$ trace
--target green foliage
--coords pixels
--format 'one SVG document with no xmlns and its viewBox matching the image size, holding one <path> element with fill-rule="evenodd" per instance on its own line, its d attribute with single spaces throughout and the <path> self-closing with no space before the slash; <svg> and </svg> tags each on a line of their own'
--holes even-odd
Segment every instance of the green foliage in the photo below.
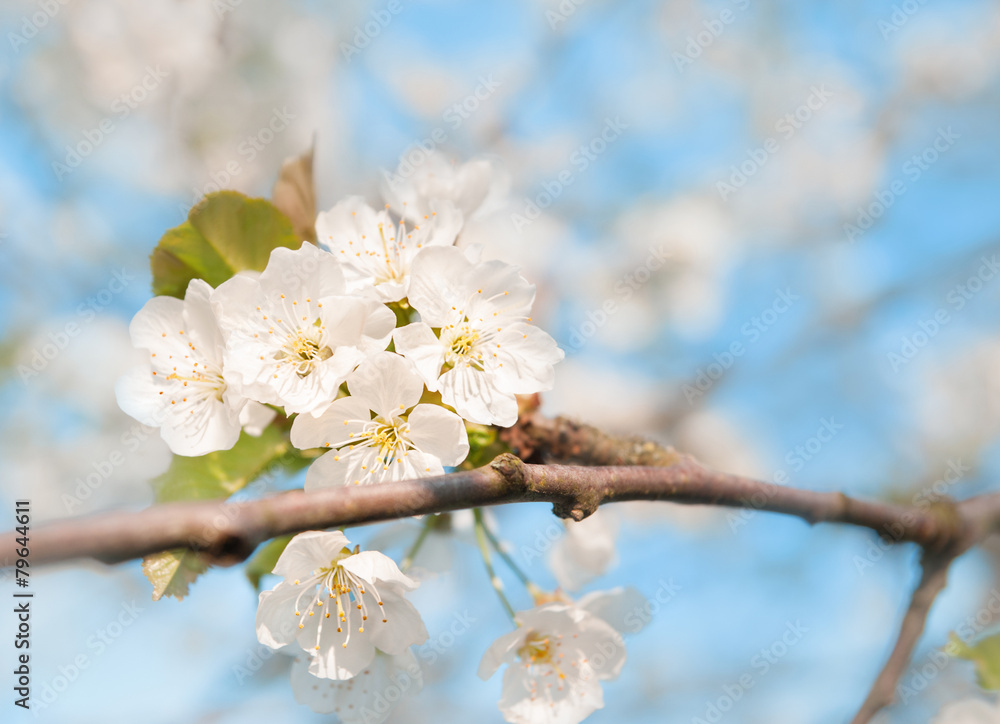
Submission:
<svg viewBox="0 0 1000 724">
<path fill-rule="evenodd" d="M 260 590 L 260 580 L 265 575 L 271 573 L 278 559 L 292 538 L 292 535 L 274 538 L 259 548 L 248 562 L 245 569 L 245 574 L 256 590 Z"/>
<path fill-rule="evenodd" d="M 168 470 L 153 481 L 157 503 L 192 500 L 223 499 L 265 475 L 295 471 L 309 464 L 310 459 L 291 446 L 287 436 L 287 428 L 279 424 L 272 424 L 265 428 L 261 436 L 255 438 L 243 432 L 234 448 L 197 457 L 174 456 Z M 163 596 L 173 596 L 179 599 L 188 593 L 188 585 L 209 567 L 201 555 L 186 549 L 179 549 L 146 556 L 143 561 L 143 570 L 153 586 L 153 599 L 158 600 Z M 255 561 L 277 541 L 273 541 L 255 556 Z M 247 574 L 255 584 L 259 583 L 260 573 L 254 579 L 248 567 Z M 283 544 L 275 555 L 274 561 L 283 549 Z M 258 565 L 265 565 L 262 558 Z"/>
<path fill-rule="evenodd" d="M 142 568 L 144 573 L 153 586 L 152 600 L 157 601 L 164 596 L 172 596 L 179 600 L 188 594 L 189 585 L 202 573 L 206 571 L 208 566 L 202 557 L 196 553 L 187 549 L 177 549 L 149 555 L 143 558 Z"/>
<path fill-rule="evenodd" d="M 285 430 L 272 424 L 265 428 L 261 436 L 253 437 L 244 432 L 232 449 L 195 457 L 174 456 L 168 470 L 152 481 L 158 503 L 187 500 L 200 500 L 224 498 L 243 488 L 259 476 L 270 471 L 294 471 L 307 465 L 311 460 L 302 456 L 290 443 Z"/>
<path fill-rule="evenodd" d="M 252 199 L 233 191 L 222 191 L 208 195 L 189 211 L 188 220 L 164 234 L 151 256 L 154 294 L 183 298 L 189 281 L 199 277 L 215 288 L 239 271 L 248 270 L 263 271 L 272 250 L 279 247 L 298 249 L 302 242 L 288 218 L 266 199 Z"/>
<path fill-rule="evenodd" d="M 975 662 L 978 682 L 981 688 L 994 691 L 1000 690 L 1000 634 L 984 638 L 974 645 L 969 646 L 953 633 L 951 634 L 947 651 L 953 656 Z"/>
<path fill-rule="evenodd" d="M 469 438 L 470 450 L 465 462 L 460 466 L 464 469 L 471 469 L 488 464 L 496 457 L 501 454 L 510 452 L 509 446 L 499 439 L 497 427 L 466 422 L 466 427 Z"/>
</svg>

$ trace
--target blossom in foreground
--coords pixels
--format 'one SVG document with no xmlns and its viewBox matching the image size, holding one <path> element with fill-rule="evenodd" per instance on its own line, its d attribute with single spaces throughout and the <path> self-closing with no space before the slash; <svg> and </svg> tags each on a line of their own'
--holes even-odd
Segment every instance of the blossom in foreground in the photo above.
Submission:
<svg viewBox="0 0 1000 724">
<path fill-rule="evenodd" d="M 291 429 L 291 443 L 301 449 L 332 448 L 312 464 L 306 478 L 305 489 L 352 484 L 364 484 L 408 479 L 444 473 L 443 466 L 455 466 L 462 462 L 469 452 L 468 436 L 462 418 L 436 404 L 418 404 L 424 386 L 412 363 L 395 353 L 381 352 L 365 360 L 347 380 L 349 395 L 336 400 L 318 417 L 306 415 L 297 417 Z"/>
<path fill-rule="evenodd" d="M 395 349 L 414 362 L 429 390 L 440 390 L 443 403 L 453 407 L 464 419 L 481 424 L 513 425 L 517 418 L 516 396 L 552 389 L 555 365 L 565 355 L 547 333 L 528 323 L 536 288 L 520 276 L 516 267 L 497 261 L 473 263 L 456 247 L 426 249 L 415 259 L 411 271 L 409 302 L 420 314 L 422 320 L 394 331 Z"/>
<path fill-rule="evenodd" d="M 162 296 L 151 298 L 135 316 L 128 327 L 134 347 L 149 351 L 149 364 L 134 369 L 121 378 L 116 386 L 116 397 L 122 410 L 145 425 L 160 428 L 161 436 L 174 454 L 192 456 L 232 448 L 238 439 L 243 421 L 252 424 L 257 417 L 257 408 L 244 412 L 248 401 L 229 385 L 223 375 L 223 338 L 210 304 L 211 286 L 197 278 L 189 282 L 184 300 Z"/>
<path fill-rule="evenodd" d="M 353 552 L 344 533 L 311 531 L 294 536 L 278 560 L 272 572 L 284 579 L 271 590 L 260 593 L 256 624 L 257 635 L 260 643 L 276 649 L 295 642 L 310 655 L 309 673 L 319 678 L 344 680 L 357 676 L 372 663 L 377 649 L 392 656 L 404 654 L 410 646 L 427 641 L 427 632 L 420 615 L 403 595 L 417 587 L 416 582 L 401 573 L 393 561 L 377 551 Z"/>
<path fill-rule="evenodd" d="M 373 661 L 355 677 L 345 680 L 334 680 L 316 677 L 309 672 L 311 658 L 303 653 L 296 657 L 291 673 L 291 685 L 296 701 L 311 708 L 314 712 L 326 714 L 333 713 L 345 724 L 382 724 L 402 699 L 403 695 L 411 695 L 419 692 L 423 684 L 420 667 L 412 651 L 408 649 L 403 654 L 392 656 L 377 651 Z"/>
<path fill-rule="evenodd" d="M 571 603 L 549 602 L 518 614 L 518 628 L 494 642 L 481 661 L 478 674 L 483 680 L 491 677 L 502 664 L 507 664 L 499 707 L 506 721 L 516 724 L 577 724 L 603 705 L 603 694 L 600 681 L 617 678 L 625 661 L 625 646 L 621 636 L 608 622 Z"/>
<path fill-rule="evenodd" d="M 607 511 L 599 510 L 582 521 L 564 520 L 566 534 L 556 541 L 551 550 L 549 557 L 549 565 L 561 588 L 569 590 L 577 590 L 595 578 L 605 573 L 616 561 L 615 541 L 617 530 L 617 526 L 614 514 Z"/>
<path fill-rule="evenodd" d="M 427 247 L 453 245 L 462 225 L 462 216 L 449 201 L 443 201 L 435 204 L 424 214 L 416 219 L 408 231 L 403 220 L 397 226 L 390 217 L 388 208 L 377 211 L 366 204 L 363 198 L 355 196 L 343 200 L 328 211 L 319 214 L 316 221 L 317 241 L 344 264 L 344 273 L 350 289 L 357 290 L 374 287 L 377 298 L 384 302 L 396 302 L 408 295 L 410 263 L 418 252 Z"/>
<path fill-rule="evenodd" d="M 980 699 L 967 699 L 945 705 L 933 720 L 933 724 L 995 724 L 1000 721 L 1000 700 L 987 701 Z"/>
<path fill-rule="evenodd" d="M 211 296 L 226 342 L 224 370 L 227 378 L 239 383 L 242 394 L 263 403 L 283 406 L 287 413 L 320 412 L 335 398 L 339 386 L 367 354 L 385 349 L 396 320 L 392 312 L 377 301 L 349 294 L 341 266 L 331 254 L 308 243 L 297 250 L 275 249 L 259 279 L 239 274 L 220 285 Z"/>
<path fill-rule="evenodd" d="M 386 173 L 382 191 L 384 198 L 394 208 L 399 209 L 406 218 L 418 220 L 430 213 L 436 202 L 449 201 L 467 218 L 481 217 L 500 207 L 509 189 L 509 177 L 493 162 L 485 158 L 475 158 L 463 163 L 456 163 L 442 152 L 434 152 L 419 158 L 415 164 L 405 157 L 394 174 Z"/>
</svg>

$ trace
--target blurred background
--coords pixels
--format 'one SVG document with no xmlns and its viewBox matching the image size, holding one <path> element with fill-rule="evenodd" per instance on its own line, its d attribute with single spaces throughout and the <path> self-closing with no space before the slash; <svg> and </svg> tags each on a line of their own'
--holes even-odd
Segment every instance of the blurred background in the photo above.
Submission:
<svg viewBox="0 0 1000 724">
<path fill-rule="evenodd" d="M 721 469 L 800 486 L 924 505 L 947 494 L 961 499 L 994 488 L 1000 471 L 1000 277 L 1000 4 L 983 0 L 880 2 L 519 0 L 500 2 L 185 0 L 9 0 L 0 7 L 0 405 L 0 493 L 8 521 L 15 498 L 31 498 L 35 522 L 150 502 L 148 481 L 169 463 L 167 447 L 116 408 L 112 386 L 135 361 L 126 326 L 149 296 L 148 254 L 204 193 L 225 187 L 267 197 L 283 160 L 314 145 L 320 208 L 357 192 L 378 203 L 382 176 L 423 145 L 460 159 L 488 156 L 510 196 L 469 221 L 464 234 L 539 284 L 535 318 L 568 351 L 544 409 L 670 443 Z M 888 653 L 918 569 L 910 545 L 883 552 L 868 533 L 769 515 L 647 504 L 614 507 L 601 513 L 617 532 L 618 564 L 583 591 L 633 584 L 653 602 L 620 680 L 605 685 L 605 705 L 588 722 L 843 722 L 852 716 Z M 138 564 L 34 570 L 34 702 L 41 721 L 247 722 L 331 720 L 294 703 L 284 655 L 268 656 L 254 636 L 255 593 L 239 569 L 215 570 L 195 584 L 188 599 L 154 602 Z M 420 652 L 426 687 L 389 721 L 498 721 L 499 676 L 482 683 L 473 674 L 486 645 L 509 628 L 473 548 L 461 534 L 427 561 L 417 599 L 432 639 Z M 895 705 L 879 722 L 927 722 L 946 702 L 978 695 L 971 664 L 934 655 L 952 630 L 975 636 L 995 629 L 999 548 L 970 552 L 957 563 Z M 556 585 L 546 561 L 562 532 L 546 506 L 522 505 L 493 512 L 515 555 L 541 585 Z M 416 528 L 348 531 L 353 541 L 391 540 L 400 551 Z M 710 710 L 739 687 L 738 701 L 716 719 Z M 516 606 L 531 604 L 509 579 Z"/>
</svg>

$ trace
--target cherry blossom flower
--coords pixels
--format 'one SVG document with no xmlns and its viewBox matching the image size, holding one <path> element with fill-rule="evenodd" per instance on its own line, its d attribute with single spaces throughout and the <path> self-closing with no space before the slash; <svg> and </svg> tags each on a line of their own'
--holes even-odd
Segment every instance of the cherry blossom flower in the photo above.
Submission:
<svg viewBox="0 0 1000 724">
<path fill-rule="evenodd" d="M 506 721 L 516 724 L 543 724 L 547 723 L 576 724 L 604 705 L 600 681 L 617 678 L 625 661 L 625 646 L 621 635 L 604 620 L 573 604 L 549 602 L 518 614 L 516 630 L 497 639 L 487 651 L 480 664 L 478 675 L 484 680 L 490 678 L 502 664 L 507 664 L 499 707 Z"/>
<path fill-rule="evenodd" d="M 331 254 L 307 243 L 298 250 L 275 248 L 264 271 L 256 278 L 239 274 L 220 285 L 211 296 L 226 342 L 224 373 L 237 384 L 244 395 L 263 403 L 283 406 L 286 413 L 319 413 L 335 399 L 338 388 L 366 355 L 385 349 L 396 320 L 391 310 L 374 300 L 349 294 L 341 265 Z"/>
<path fill-rule="evenodd" d="M 415 260 L 411 269 L 409 302 L 420 314 L 422 320 L 395 330 L 394 337 L 396 350 L 413 361 L 429 390 L 440 390 L 443 402 L 467 420 L 481 424 L 513 425 L 517 418 L 516 395 L 543 391 L 552 388 L 554 376 L 553 366 L 565 355 L 547 333 L 530 324 L 529 314 L 536 289 L 520 276 L 516 267 L 497 261 L 473 263 L 456 247 L 425 249 Z"/>
<path fill-rule="evenodd" d="M 617 522 L 613 512 L 598 511 L 581 521 L 563 520 L 567 534 L 553 544 L 549 557 L 549 565 L 560 586 L 568 590 L 577 590 L 595 578 L 607 572 L 617 559 L 615 544 L 617 529 Z"/>
<path fill-rule="evenodd" d="M 432 204 L 408 231 L 403 221 L 396 225 L 390 217 L 388 207 L 377 212 L 360 197 L 354 196 L 343 200 L 328 211 L 319 214 L 316 223 L 317 238 L 320 244 L 331 251 L 345 266 L 344 272 L 350 289 L 355 290 L 373 286 L 377 297 L 384 302 L 396 302 L 407 296 L 409 281 L 409 270 L 414 257 L 421 249 L 433 246 L 452 246 L 462 226 L 462 216 L 450 201 L 443 201 Z"/>
<path fill-rule="evenodd" d="M 966 699 L 945 705 L 934 719 L 932 724 L 995 724 L 1000 721 L 1000 702 L 995 699 L 991 701 L 980 699 Z"/>
<path fill-rule="evenodd" d="M 420 615 L 403 595 L 417 587 L 416 582 L 401 573 L 393 561 L 377 551 L 353 552 L 344 533 L 311 531 L 293 537 L 272 570 L 284 579 L 271 590 L 260 593 L 256 624 L 258 639 L 263 644 L 276 649 L 295 642 L 310 655 L 309 673 L 319 678 L 343 680 L 358 676 L 372 663 L 377 649 L 392 656 L 403 655 L 410 646 L 427 641 L 427 632 Z"/>
<path fill-rule="evenodd" d="M 460 164 L 453 161 L 442 152 L 432 152 L 414 164 L 404 158 L 395 173 L 386 173 L 382 189 L 383 196 L 392 207 L 401 210 L 405 218 L 419 220 L 431 212 L 434 202 L 451 201 L 466 218 L 481 217 L 497 209 L 506 197 L 510 186 L 509 178 L 496 163 L 486 158 L 476 158 Z"/>
<path fill-rule="evenodd" d="M 377 651 L 372 662 L 355 677 L 345 680 L 334 680 L 316 677 L 309 672 L 311 658 L 305 654 L 299 654 L 293 664 L 291 674 L 291 686 L 297 702 L 308 706 L 317 713 L 334 713 L 345 724 L 380 724 L 386 720 L 402 699 L 403 695 L 411 695 L 419 692 L 423 684 L 422 672 L 412 650 L 408 649 L 403 654 L 392 656 Z"/>
<path fill-rule="evenodd" d="M 307 474 L 305 485 L 306 490 L 339 485 L 374 483 L 442 474 L 444 465 L 455 466 L 462 462 L 469 452 L 468 436 L 462 418 L 440 406 L 419 402 L 424 386 L 412 363 L 395 353 L 381 352 L 364 361 L 346 381 L 350 395 L 336 400 L 318 417 L 306 415 L 297 417 L 291 429 L 291 443 L 301 449 L 320 447 L 333 449 L 314 462 Z"/>
<path fill-rule="evenodd" d="M 121 378 L 116 386 L 116 396 L 121 409 L 145 425 L 160 428 L 161 436 L 175 454 L 191 457 L 231 448 L 238 439 L 243 421 L 253 425 L 259 412 L 256 408 L 246 411 L 247 400 L 230 386 L 223 375 L 223 337 L 210 303 L 211 287 L 202 280 L 196 279 L 189 282 L 184 300 L 165 296 L 154 297 L 135 315 L 128 329 L 134 346 L 149 352 L 149 363 L 134 369 Z"/>
</svg>

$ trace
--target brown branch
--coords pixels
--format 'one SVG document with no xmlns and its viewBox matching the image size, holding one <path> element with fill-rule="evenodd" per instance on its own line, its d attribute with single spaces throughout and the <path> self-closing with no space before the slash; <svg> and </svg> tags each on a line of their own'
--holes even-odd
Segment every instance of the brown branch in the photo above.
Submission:
<svg viewBox="0 0 1000 724">
<path fill-rule="evenodd" d="M 866 724 L 882 709 L 893 703 L 897 684 L 908 666 L 915 648 L 922 635 L 929 612 L 937 596 L 946 586 L 948 568 L 956 555 L 949 554 L 924 557 L 921 579 L 912 596 L 893 649 L 886 663 L 873 684 L 867 697 L 851 724 Z"/>
<path fill-rule="evenodd" d="M 808 522 L 841 522 L 874 530 L 890 542 L 912 541 L 931 551 L 944 550 L 980 526 L 981 511 L 1000 511 L 1000 494 L 985 496 L 951 508 L 918 509 L 854 499 L 839 493 L 823 493 L 773 485 L 707 469 L 688 456 L 667 467 L 592 467 L 528 465 L 511 455 L 502 455 L 487 466 L 432 478 L 310 492 L 295 491 L 245 503 L 190 502 L 159 505 L 140 512 L 109 513 L 55 522 L 37 527 L 31 534 L 31 561 L 36 565 L 83 558 L 117 562 L 164 550 L 184 547 L 204 552 L 220 563 L 233 563 L 245 558 L 262 542 L 276 536 L 316 529 L 372 523 L 424 514 L 518 502 L 551 502 L 556 515 L 581 520 L 606 502 L 643 500 L 757 509 L 800 517 Z M 15 532 L 0 536 L 0 546 L 15 547 Z"/>
</svg>

